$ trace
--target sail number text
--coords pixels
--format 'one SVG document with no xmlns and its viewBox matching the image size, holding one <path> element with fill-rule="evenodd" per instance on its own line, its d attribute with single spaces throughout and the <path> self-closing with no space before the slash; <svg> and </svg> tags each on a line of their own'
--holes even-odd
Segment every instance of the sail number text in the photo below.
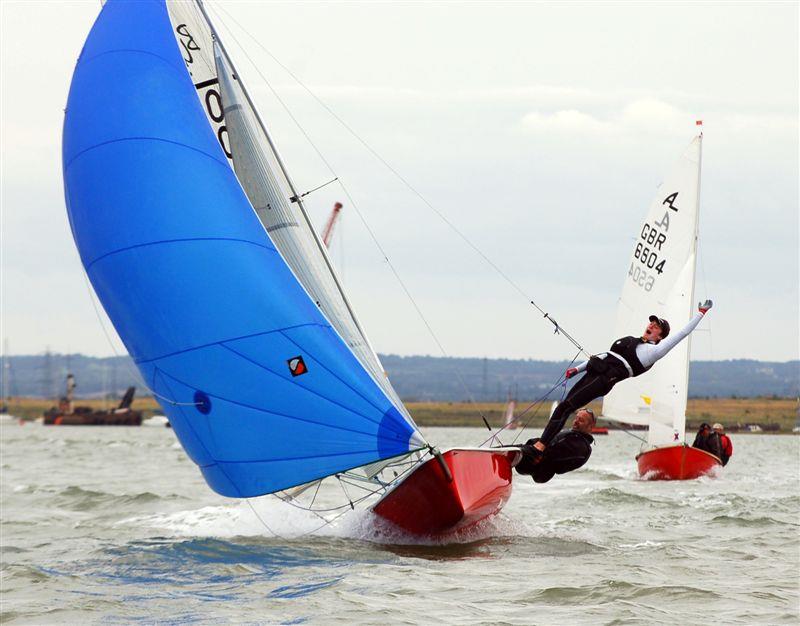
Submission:
<svg viewBox="0 0 800 626">
<path fill-rule="evenodd" d="M 225 124 L 223 103 L 219 88 L 219 81 L 215 73 L 211 70 L 210 78 L 195 83 L 195 87 L 199 95 L 209 121 L 217 136 L 218 142 L 228 159 L 232 159 L 227 128 Z M 193 52 L 201 53 L 201 48 L 189 30 L 186 24 L 180 24 L 175 29 L 184 53 L 183 59 L 191 76 L 196 79 L 192 70 L 196 69 L 200 74 L 204 68 L 202 64 L 195 64 L 196 58 Z"/>
<path fill-rule="evenodd" d="M 628 274 L 632 281 L 646 291 L 650 291 L 653 287 L 656 277 L 664 272 L 666 261 L 662 253 L 662 247 L 667 241 L 667 235 L 670 223 L 670 215 L 667 210 L 661 219 L 652 223 L 644 223 L 632 259 Z M 676 212 L 678 208 L 673 205 L 678 195 L 678 191 L 669 195 L 662 204 L 666 204 L 668 208 Z"/>
</svg>

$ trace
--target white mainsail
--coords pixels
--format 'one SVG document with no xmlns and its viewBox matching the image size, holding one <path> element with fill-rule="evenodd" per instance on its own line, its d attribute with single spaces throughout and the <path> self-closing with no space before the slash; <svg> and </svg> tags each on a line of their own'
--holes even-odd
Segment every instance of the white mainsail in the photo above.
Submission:
<svg viewBox="0 0 800 626">
<path fill-rule="evenodd" d="M 659 187 L 645 220 L 637 232 L 636 239 L 619 303 L 614 338 L 641 334 L 650 315 L 656 315 L 670 322 L 672 329 L 676 331 L 688 322 L 693 313 L 702 144 L 702 134 L 694 138 L 670 174 Z M 684 441 L 688 380 L 690 337 L 679 344 L 651 370 L 617 385 L 603 400 L 603 417 L 611 420 L 649 426 L 648 443 L 654 447 Z"/>
<path fill-rule="evenodd" d="M 356 357 L 410 424 L 415 423 L 392 386 L 378 357 L 350 306 L 337 278 L 332 264 L 300 201 L 294 200 L 296 192 L 286 175 L 276 149 L 267 135 L 224 51 L 216 40 L 212 29 L 194 2 L 170 0 L 167 5 L 174 32 L 208 118 L 246 194 L 270 238 L 297 278 Z"/>
</svg>

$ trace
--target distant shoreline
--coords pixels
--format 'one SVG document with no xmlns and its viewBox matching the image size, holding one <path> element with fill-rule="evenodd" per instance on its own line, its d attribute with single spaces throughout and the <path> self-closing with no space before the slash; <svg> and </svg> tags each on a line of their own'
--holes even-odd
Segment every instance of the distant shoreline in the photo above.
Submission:
<svg viewBox="0 0 800 626">
<path fill-rule="evenodd" d="M 758 425 L 764 433 L 791 433 L 798 416 L 798 400 L 794 398 L 689 398 L 687 409 L 687 432 L 695 431 L 702 422 L 721 422 L 729 432 L 749 432 L 745 425 L 752 424 Z M 486 418 L 492 428 L 502 427 L 505 411 L 505 403 L 427 402 L 407 402 L 406 406 L 419 426 L 424 427 L 484 427 L 482 416 Z M 8 400 L 8 413 L 25 420 L 34 420 L 54 405 L 53 401 L 37 398 L 20 398 Z M 519 420 L 533 427 L 543 427 L 549 415 L 550 401 L 528 410 Z M 145 418 L 164 412 L 152 396 L 135 399 L 133 408 L 142 411 Z M 74 403 L 79 406 L 88 406 L 95 410 L 114 408 L 116 400 L 78 399 Z M 531 402 L 522 400 L 517 402 L 515 415 L 519 416 L 530 406 Z M 620 426 L 605 423 L 601 418 L 600 425 L 615 430 L 621 430 Z M 600 401 L 590 405 L 599 416 L 601 407 Z"/>
</svg>

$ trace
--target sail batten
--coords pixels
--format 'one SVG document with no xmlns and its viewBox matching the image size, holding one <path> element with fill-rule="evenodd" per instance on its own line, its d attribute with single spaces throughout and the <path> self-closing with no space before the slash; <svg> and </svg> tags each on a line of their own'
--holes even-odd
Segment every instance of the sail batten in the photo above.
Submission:
<svg viewBox="0 0 800 626">
<path fill-rule="evenodd" d="M 226 496 L 245 497 L 275 492 L 340 472 L 407 454 L 426 443 L 395 400 L 364 366 L 311 297 L 263 227 L 230 163 L 233 157 L 215 70 L 200 60 L 200 25 L 170 20 L 187 7 L 168 7 L 163 0 L 132 2 L 108 0 L 86 41 L 84 57 L 76 66 L 65 116 L 63 151 L 65 197 L 73 235 L 91 283 L 129 353 L 158 397 L 181 443 L 213 489 Z M 126 47 L 153 54 L 124 53 Z"/>
</svg>

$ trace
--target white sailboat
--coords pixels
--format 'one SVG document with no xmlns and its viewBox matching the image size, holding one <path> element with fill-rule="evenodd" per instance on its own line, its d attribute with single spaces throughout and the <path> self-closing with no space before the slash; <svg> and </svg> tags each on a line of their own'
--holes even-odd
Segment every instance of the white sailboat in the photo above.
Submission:
<svg viewBox="0 0 800 626">
<path fill-rule="evenodd" d="M 626 336 L 636 332 L 652 314 L 679 326 L 689 320 L 693 313 L 703 134 L 699 133 L 693 140 L 658 189 L 644 221 L 639 227 L 618 306 L 615 336 Z M 647 447 L 637 458 L 640 474 L 656 478 L 693 478 L 720 463 L 714 456 L 685 445 L 685 433 L 690 343 L 690 336 L 674 348 L 652 369 L 615 387 L 604 399 L 602 417 L 613 421 L 648 426 Z"/>
</svg>

